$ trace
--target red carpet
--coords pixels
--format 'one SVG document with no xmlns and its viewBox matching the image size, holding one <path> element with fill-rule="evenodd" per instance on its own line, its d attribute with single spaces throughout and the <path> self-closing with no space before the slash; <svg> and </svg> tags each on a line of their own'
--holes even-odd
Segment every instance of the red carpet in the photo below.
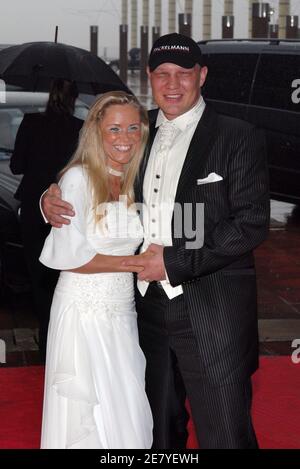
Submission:
<svg viewBox="0 0 300 469">
<path fill-rule="evenodd" d="M 39 446 L 41 423 L 44 367 L 29 366 L 31 367 L 5 368 L 0 369 L 0 449 L 19 449 L 38 448 Z"/>
<path fill-rule="evenodd" d="M 262 357 L 260 370 L 256 373 L 253 380 L 254 390 L 253 418 L 259 442 L 261 448 L 280 449 L 300 449 L 300 363 L 297 365 L 292 363 L 290 357 Z M 0 449 L 39 448 L 43 385 L 43 367 L 26 367 L 24 368 L 0 368 L 0 396 L 1 401 L 0 410 Z M 194 432 L 190 424 L 191 430 L 188 447 L 193 448 L 197 447 Z"/>
</svg>

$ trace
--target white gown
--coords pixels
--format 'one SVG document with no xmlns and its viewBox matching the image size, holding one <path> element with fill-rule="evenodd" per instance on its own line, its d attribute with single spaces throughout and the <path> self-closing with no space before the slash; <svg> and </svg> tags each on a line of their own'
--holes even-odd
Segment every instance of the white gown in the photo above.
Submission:
<svg viewBox="0 0 300 469">
<path fill-rule="evenodd" d="M 145 358 L 139 346 L 134 298 L 133 274 L 129 273 L 78 274 L 62 271 L 53 297 L 48 336 L 41 448 L 64 448 L 141 449 L 150 448 L 152 443 L 152 415 L 145 391 Z M 60 183 L 63 198 L 72 204 L 76 213 L 70 224 L 59 229 L 53 228 L 45 242 L 40 261 L 48 267 L 63 270 L 76 268 L 88 262 L 98 253 L 113 255 L 132 255 L 143 238 L 142 227 L 137 213 L 119 201 L 107 204 L 107 214 L 103 223 L 95 229 L 86 174 L 81 167 L 73 167 L 65 174 Z"/>
</svg>

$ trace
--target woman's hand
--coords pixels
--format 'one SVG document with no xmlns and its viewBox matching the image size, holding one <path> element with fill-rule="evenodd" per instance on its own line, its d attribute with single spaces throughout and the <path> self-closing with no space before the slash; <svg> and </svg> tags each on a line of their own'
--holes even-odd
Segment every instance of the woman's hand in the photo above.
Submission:
<svg viewBox="0 0 300 469">
<path fill-rule="evenodd" d="M 137 256 L 128 256 L 122 265 L 129 267 L 143 267 L 143 270 L 139 272 L 138 279 L 148 281 L 148 282 L 166 280 L 166 271 L 164 263 L 163 252 L 164 247 L 160 245 L 151 244 L 144 253 Z"/>
<path fill-rule="evenodd" d="M 123 261 L 122 259 L 121 265 L 122 271 L 127 272 L 133 272 L 138 274 L 142 272 L 144 270 L 144 266 L 142 265 L 138 265 L 134 264 L 137 262 L 141 263 L 142 260 L 146 258 L 149 254 L 150 253 L 145 252 L 144 253 L 136 255 L 128 256 L 124 256 Z"/>
</svg>

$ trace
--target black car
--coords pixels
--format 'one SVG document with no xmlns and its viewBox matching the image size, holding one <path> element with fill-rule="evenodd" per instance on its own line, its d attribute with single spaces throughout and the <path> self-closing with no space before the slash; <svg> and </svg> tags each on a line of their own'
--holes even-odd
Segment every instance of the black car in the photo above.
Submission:
<svg viewBox="0 0 300 469">
<path fill-rule="evenodd" d="M 268 160 L 270 171 L 270 179 L 271 197 L 275 199 L 300 204 L 300 41 L 270 40 L 266 41 L 244 40 L 223 40 L 221 41 L 202 41 L 198 43 L 204 56 L 205 62 L 209 69 L 206 83 L 203 89 L 203 94 L 206 100 L 214 106 L 216 110 L 224 114 L 246 120 L 264 129 L 266 134 Z"/>
<path fill-rule="evenodd" d="M 5 96 L 5 102 L 0 102 L 0 267 L 1 271 L 0 280 L 1 289 L 8 287 L 17 292 L 27 288 L 27 275 L 23 255 L 18 212 L 20 203 L 13 197 L 22 177 L 11 173 L 9 166 L 10 158 L 13 151 L 17 131 L 25 113 L 44 112 L 48 99 L 48 93 L 35 93 L 11 91 L 6 91 Z M 75 115 L 80 119 L 84 120 L 88 112 L 88 105 L 77 99 L 75 107 Z"/>
</svg>

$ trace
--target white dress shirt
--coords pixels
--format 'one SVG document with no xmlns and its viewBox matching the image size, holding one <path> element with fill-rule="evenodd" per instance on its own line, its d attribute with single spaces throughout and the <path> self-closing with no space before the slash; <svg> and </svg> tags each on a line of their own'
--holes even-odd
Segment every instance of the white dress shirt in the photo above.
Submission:
<svg viewBox="0 0 300 469">
<path fill-rule="evenodd" d="M 144 204 L 143 225 L 144 223 L 144 242 L 140 252 L 144 252 L 151 243 L 166 246 L 172 246 L 172 234 L 171 225 L 178 182 L 190 143 L 198 123 L 205 109 L 205 102 L 201 96 L 199 100 L 193 108 L 171 121 L 166 118 L 160 109 L 156 121 L 156 127 L 159 127 L 152 146 L 147 167 L 145 174 L 143 190 Z M 162 280 L 161 284 L 170 300 L 171 299 L 183 293 L 182 286 L 172 287 L 168 280 Z M 147 290 L 149 283 L 145 281 L 138 281 L 138 286 L 140 293 L 144 296 Z"/>
</svg>

